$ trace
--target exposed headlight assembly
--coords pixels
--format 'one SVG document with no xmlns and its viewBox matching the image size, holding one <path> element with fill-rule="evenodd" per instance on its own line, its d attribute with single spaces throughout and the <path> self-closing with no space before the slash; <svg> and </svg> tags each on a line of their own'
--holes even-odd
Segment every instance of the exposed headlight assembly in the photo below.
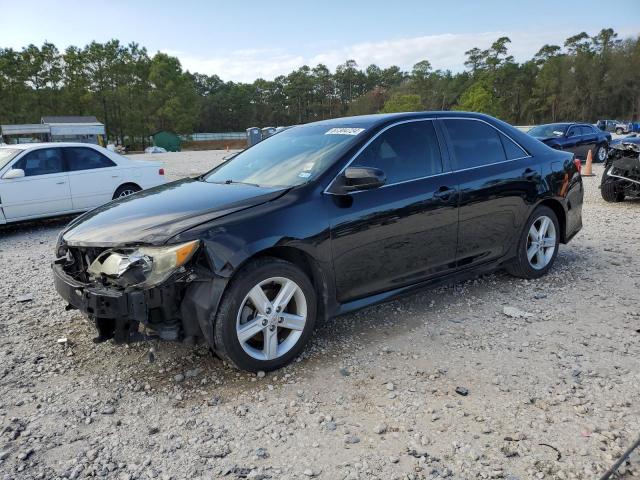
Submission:
<svg viewBox="0 0 640 480">
<path fill-rule="evenodd" d="M 197 249 L 200 241 L 196 240 L 186 243 L 161 247 L 140 247 L 128 249 L 113 249 L 105 251 L 96 258 L 89 267 L 87 271 L 90 277 L 95 280 L 107 279 L 123 287 L 133 286 L 148 287 L 156 285 L 166 280 L 171 274 L 190 260 Z"/>
</svg>

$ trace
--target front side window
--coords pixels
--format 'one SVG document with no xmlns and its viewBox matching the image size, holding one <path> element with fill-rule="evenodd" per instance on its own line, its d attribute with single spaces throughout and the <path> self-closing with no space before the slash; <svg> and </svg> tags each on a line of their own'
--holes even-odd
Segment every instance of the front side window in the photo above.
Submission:
<svg viewBox="0 0 640 480">
<path fill-rule="evenodd" d="M 340 127 L 333 125 L 309 125 L 296 127 L 280 132 L 248 149 L 213 170 L 204 177 L 205 181 L 213 183 L 245 183 L 268 187 L 280 187 L 289 188 L 309 182 L 322 173 L 342 155 L 346 152 L 359 136 L 364 134 L 365 129 L 351 126 Z"/>
<path fill-rule="evenodd" d="M 64 148 L 68 166 L 70 171 L 86 170 L 93 169 L 117 166 L 115 163 L 99 152 L 93 149 L 84 147 L 68 147 Z"/>
<path fill-rule="evenodd" d="M 499 162 L 506 160 L 505 152 L 497 130 L 483 122 L 474 120 L 459 119 L 442 120 L 445 125 L 453 151 L 456 162 L 457 169 L 471 168 Z"/>
<path fill-rule="evenodd" d="M 386 183 L 390 184 L 442 173 L 443 169 L 438 141 L 432 121 L 409 122 L 394 126 L 383 132 L 369 144 L 353 162 L 353 166 L 361 166 L 378 168 L 384 172 L 387 178 Z"/>
<path fill-rule="evenodd" d="M 24 170 L 26 176 L 35 176 L 40 175 L 60 173 L 64 171 L 64 163 L 60 148 L 47 148 L 36 150 L 28 153 L 15 163 L 13 168 Z"/>
</svg>

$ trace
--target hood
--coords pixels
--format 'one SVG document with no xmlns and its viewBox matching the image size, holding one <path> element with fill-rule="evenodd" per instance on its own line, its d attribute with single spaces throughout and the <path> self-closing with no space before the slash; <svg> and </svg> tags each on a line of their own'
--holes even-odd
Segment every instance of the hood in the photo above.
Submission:
<svg viewBox="0 0 640 480">
<path fill-rule="evenodd" d="M 636 136 L 638 137 L 628 137 L 618 138 L 611 141 L 610 144 L 611 146 L 626 143 L 636 144 L 640 144 L 640 136 Z"/>
<path fill-rule="evenodd" d="M 108 203 L 84 214 L 70 223 L 63 234 L 64 241 L 71 246 L 120 246 L 138 244 L 162 244 L 175 235 L 204 222 L 241 210 L 270 201 L 285 193 L 286 189 L 261 187 L 243 184 L 217 184 L 190 178 L 166 184 Z"/>
</svg>

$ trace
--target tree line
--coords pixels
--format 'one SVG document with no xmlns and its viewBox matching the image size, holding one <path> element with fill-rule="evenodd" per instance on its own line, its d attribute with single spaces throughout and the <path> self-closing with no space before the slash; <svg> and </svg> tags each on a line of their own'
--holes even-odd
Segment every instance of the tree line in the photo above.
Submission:
<svg viewBox="0 0 640 480">
<path fill-rule="evenodd" d="M 61 52 L 54 44 L 30 45 L 22 49 L 0 48 L 0 124 L 37 123 L 44 115 L 95 115 L 105 124 L 109 138 L 119 143 L 143 146 L 151 133 L 165 129 L 180 133 L 240 131 L 250 126 L 270 126 L 289 125 L 342 116 L 382 112 L 459 109 L 488 113 L 513 124 L 532 124 L 563 120 L 594 121 L 599 118 L 638 119 L 640 112 L 640 37 L 621 39 L 608 27 L 592 37 L 583 32 L 566 39 L 563 45 L 545 45 L 529 60 L 519 63 L 509 54 L 509 37 L 498 38 L 488 49 L 472 48 L 466 52 L 465 70 L 457 73 L 433 68 L 428 60 L 418 61 L 409 72 L 395 66 L 382 68 L 374 64 L 362 68 L 351 59 L 331 71 L 326 65 L 304 66 L 272 80 L 258 79 L 251 83 L 224 81 L 217 75 L 207 75 L 185 71 L 177 58 L 161 53 L 153 55 L 136 43 L 122 45 L 117 39 L 102 43 L 93 42 L 82 48 L 71 46 Z"/>
</svg>

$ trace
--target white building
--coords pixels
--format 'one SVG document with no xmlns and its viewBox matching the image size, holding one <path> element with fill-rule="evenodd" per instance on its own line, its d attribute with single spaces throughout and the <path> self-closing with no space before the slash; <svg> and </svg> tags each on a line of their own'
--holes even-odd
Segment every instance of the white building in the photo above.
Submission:
<svg viewBox="0 0 640 480">
<path fill-rule="evenodd" d="M 106 145 L 106 133 L 104 125 L 98 121 L 95 116 L 46 116 L 41 119 L 41 124 L 0 125 L 0 135 L 5 143 L 26 143 L 43 141 L 48 142 L 77 142 Z"/>
</svg>

